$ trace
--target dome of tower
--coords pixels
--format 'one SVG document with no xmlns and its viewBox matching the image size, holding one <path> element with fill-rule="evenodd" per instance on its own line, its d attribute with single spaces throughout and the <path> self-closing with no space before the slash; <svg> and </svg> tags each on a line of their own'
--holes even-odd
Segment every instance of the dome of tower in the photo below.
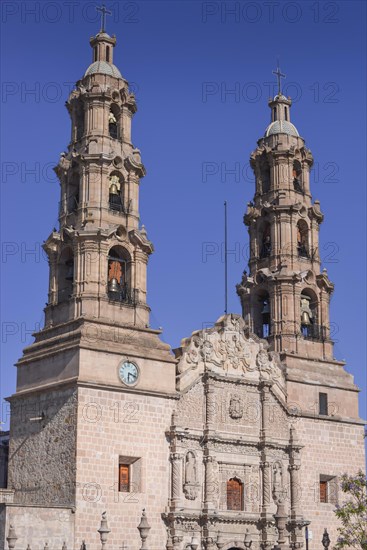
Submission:
<svg viewBox="0 0 367 550">
<path fill-rule="evenodd" d="M 292 136 L 299 137 L 299 134 L 295 126 L 291 123 L 287 121 L 283 120 L 276 120 L 270 124 L 266 129 L 264 137 L 267 137 L 271 135 L 278 134 L 287 134 Z"/>
<path fill-rule="evenodd" d="M 85 77 L 92 74 L 105 74 L 117 78 L 123 78 L 118 68 L 113 64 L 109 63 L 105 61 L 96 61 L 89 66 L 85 73 Z"/>
</svg>

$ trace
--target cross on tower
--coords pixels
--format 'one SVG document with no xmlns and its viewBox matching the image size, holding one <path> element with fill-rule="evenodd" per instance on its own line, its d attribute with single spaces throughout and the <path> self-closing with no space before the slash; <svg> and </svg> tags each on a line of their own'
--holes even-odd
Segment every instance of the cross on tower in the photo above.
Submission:
<svg viewBox="0 0 367 550">
<path fill-rule="evenodd" d="M 101 12 L 101 28 L 100 32 L 105 32 L 106 20 L 106 15 L 112 15 L 112 12 L 107 9 L 103 3 L 102 7 L 97 6 L 96 9 L 99 12 Z"/>
<path fill-rule="evenodd" d="M 277 76 L 278 86 L 278 95 L 281 95 L 281 78 L 286 78 L 286 75 L 282 73 L 281 72 L 279 66 L 279 61 L 278 59 L 277 65 L 277 69 L 274 71 L 272 71 L 273 74 Z"/>
</svg>

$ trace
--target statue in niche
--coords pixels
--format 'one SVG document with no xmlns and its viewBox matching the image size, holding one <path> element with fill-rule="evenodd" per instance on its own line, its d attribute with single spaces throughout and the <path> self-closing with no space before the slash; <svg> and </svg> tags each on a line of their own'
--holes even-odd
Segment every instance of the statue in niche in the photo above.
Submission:
<svg viewBox="0 0 367 550">
<path fill-rule="evenodd" d="M 283 477 L 282 466 L 278 461 L 273 464 L 273 480 L 272 493 L 274 502 L 277 504 L 284 501 L 283 481 Z"/>
<path fill-rule="evenodd" d="M 194 500 L 197 498 L 199 490 L 199 484 L 197 480 L 197 473 L 196 458 L 193 452 L 189 451 L 186 455 L 185 464 L 185 481 L 183 489 L 186 499 L 190 500 Z"/>
</svg>

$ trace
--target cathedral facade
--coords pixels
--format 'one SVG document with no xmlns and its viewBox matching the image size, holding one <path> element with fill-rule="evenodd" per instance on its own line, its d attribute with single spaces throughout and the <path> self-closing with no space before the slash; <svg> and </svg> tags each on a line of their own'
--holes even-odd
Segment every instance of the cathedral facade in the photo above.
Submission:
<svg viewBox="0 0 367 550">
<path fill-rule="evenodd" d="M 17 364 L 17 391 L 10 397 L 11 417 L 7 487 L 0 489 L 0 546 L 6 549 L 11 525 L 17 534 L 16 548 L 30 548 L 79 549 L 84 539 L 88 550 L 100 548 L 98 527 L 102 513 L 107 512 L 109 534 L 106 548 L 138 550 L 142 542 L 137 527 L 144 508 L 150 528 L 145 547 L 150 550 L 241 549 L 300 548 L 305 545 L 305 529 L 309 532 L 308 548 L 319 548 L 325 526 L 335 542 L 337 523 L 333 511 L 340 498 L 337 481 L 342 473 L 364 469 L 364 424 L 358 413 L 358 389 L 341 361 L 334 359 L 329 317 L 329 301 L 334 288 L 325 269 L 321 271 L 318 242 L 323 215 L 318 201 L 312 202 L 309 179 L 313 156 L 291 121 L 291 100 L 279 93 L 269 101 L 271 121 L 250 158 L 256 181 L 255 195 L 244 216 L 250 239 L 249 271 L 236 286 L 243 313 L 223 315 L 212 328 L 195 331 L 173 352 L 160 338 L 160 331 L 150 329 L 146 287 L 148 259 L 154 248 L 139 217 L 140 180 L 146 175 L 140 152 L 131 142 L 131 125 L 137 108 L 135 98 L 112 59 L 116 40 L 103 30 L 90 40 L 94 59 L 66 102 L 71 120 L 71 142 L 56 167 L 61 193 L 58 227 L 43 244 L 49 260 L 49 286 L 44 325 Z"/>
</svg>

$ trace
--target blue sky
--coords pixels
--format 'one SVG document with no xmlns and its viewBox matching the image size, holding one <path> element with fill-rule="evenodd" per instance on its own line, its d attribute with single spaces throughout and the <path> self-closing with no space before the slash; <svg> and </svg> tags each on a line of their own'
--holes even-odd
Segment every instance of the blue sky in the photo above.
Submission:
<svg viewBox="0 0 367 550">
<path fill-rule="evenodd" d="M 163 326 L 163 338 L 174 347 L 194 330 L 214 321 L 223 313 L 223 262 L 220 252 L 223 235 L 223 201 L 228 200 L 229 248 L 236 252 L 229 256 L 229 311 L 241 312 L 235 288 L 247 263 L 247 233 L 242 221 L 246 203 L 253 197 L 254 183 L 247 161 L 270 119 L 268 104 L 277 57 L 286 76 L 284 92 L 293 97 L 292 120 L 314 154 L 315 166 L 311 179 L 313 197 L 320 200 L 325 217 L 320 236 L 322 262 L 336 286 L 331 308 L 331 319 L 335 327 L 335 357 L 347 360 L 347 367 L 362 388 L 361 413 L 366 418 L 366 280 L 366 185 L 365 36 L 366 6 L 365 2 L 216 2 L 151 0 L 139 2 L 105 2 L 113 12 L 106 29 L 118 37 L 114 61 L 135 91 L 139 109 L 133 121 L 133 143 L 140 148 L 148 173 L 141 186 L 141 218 L 156 249 L 149 263 L 148 285 L 153 327 Z M 43 308 L 47 299 L 48 267 L 40 245 L 57 223 L 58 184 L 52 169 L 70 139 L 70 122 L 64 103 L 75 81 L 81 78 L 91 61 L 89 38 L 99 30 L 92 2 L 2 2 L 2 21 L 2 178 L 1 197 L 2 219 L 2 345 L 1 376 L 2 396 L 10 395 L 15 390 L 15 362 L 31 339 L 31 332 L 43 323 Z M 210 242 L 215 253 L 204 259 L 203 252 Z"/>
</svg>

